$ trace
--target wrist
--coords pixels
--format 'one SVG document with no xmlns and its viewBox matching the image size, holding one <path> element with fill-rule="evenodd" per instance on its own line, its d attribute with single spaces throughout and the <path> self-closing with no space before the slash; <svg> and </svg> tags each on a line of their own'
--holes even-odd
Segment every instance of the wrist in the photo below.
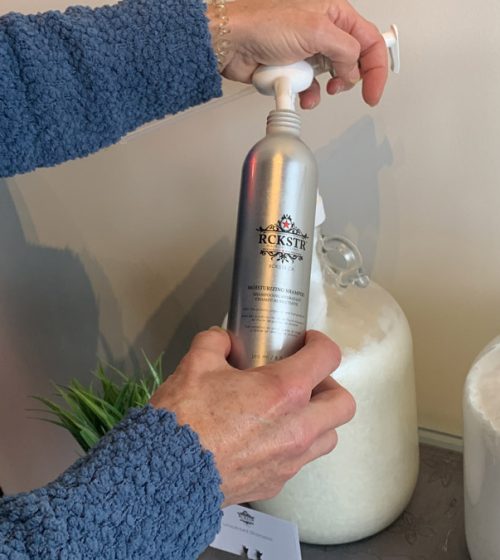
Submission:
<svg viewBox="0 0 500 560">
<path fill-rule="evenodd" d="M 234 48 L 232 40 L 232 27 L 230 17 L 230 7 L 227 5 L 235 0 L 205 0 L 207 4 L 207 15 L 209 22 L 209 29 L 211 36 L 213 49 L 217 62 L 217 68 L 221 75 L 232 57 Z"/>
</svg>

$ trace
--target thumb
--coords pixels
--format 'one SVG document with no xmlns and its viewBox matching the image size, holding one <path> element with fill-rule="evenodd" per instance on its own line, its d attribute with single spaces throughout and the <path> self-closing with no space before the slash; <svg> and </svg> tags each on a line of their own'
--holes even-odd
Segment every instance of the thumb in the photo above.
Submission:
<svg viewBox="0 0 500 560">
<path fill-rule="evenodd" d="M 188 352 L 184 357 L 181 362 L 182 367 L 194 371 L 202 372 L 209 371 L 224 366 L 228 366 L 227 360 L 231 347 L 231 342 L 228 332 L 219 327 L 215 326 L 208 330 L 198 333 L 193 340 Z"/>
</svg>

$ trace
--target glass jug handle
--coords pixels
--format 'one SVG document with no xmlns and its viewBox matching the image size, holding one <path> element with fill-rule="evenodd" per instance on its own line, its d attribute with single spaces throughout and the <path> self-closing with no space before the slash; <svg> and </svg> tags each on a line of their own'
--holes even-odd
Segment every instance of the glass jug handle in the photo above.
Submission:
<svg viewBox="0 0 500 560">
<path fill-rule="evenodd" d="M 367 287 L 370 281 L 369 277 L 363 269 L 363 261 L 362 256 L 356 244 L 347 238 L 341 236 L 321 237 L 321 252 L 324 264 L 331 275 L 336 286 L 340 288 L 346 288 L 351 285 L 362 288 Z"/>
</svg>

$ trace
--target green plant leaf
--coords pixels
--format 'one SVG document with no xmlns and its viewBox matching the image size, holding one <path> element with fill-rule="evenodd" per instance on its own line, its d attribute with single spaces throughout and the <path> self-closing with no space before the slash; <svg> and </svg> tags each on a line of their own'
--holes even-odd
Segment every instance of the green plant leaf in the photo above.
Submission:
<svg viewBox="0 0 500 560">
<path fill-rule="evenodd" d="M 143 355 L 149 370 L 149 372 L 153 380 L 156 387 L 160 385 L 162 381 L 162 377 L 163 377 L 161 373 L 162 369 L 161 364 L 162 359 L 162 355 L 158 358 L 154 365 L 150 362 L 146 355 L 143 352 Z"/>
<path fill-rule="evenodd" d="M 91 380 L 87 388 L 75 378 L 66 386 L 54 384 L 55 393 L 60 402 L 55 402 L 43 397 L 32 397 L 43 405 L 47 408 L 36 412 L 47 414 L 52 418 L 39 418 L 59 426 L 63 427 L 71 433 L 84 451 L 88 451 L 101 437 L 121 420 L 130 408 L 144 406 L 150 399 L 152 395 L 163 381 L 162 360 L 162 355 L 152 364 L 144 354 L 147 367 L 145 373 L 137 378 L 130 377 L 118 369 L 111 365 L 99 363 L 93 374 L 94 380 L 98 382 L 98 388 L 94 387 Z"/>
</svg>

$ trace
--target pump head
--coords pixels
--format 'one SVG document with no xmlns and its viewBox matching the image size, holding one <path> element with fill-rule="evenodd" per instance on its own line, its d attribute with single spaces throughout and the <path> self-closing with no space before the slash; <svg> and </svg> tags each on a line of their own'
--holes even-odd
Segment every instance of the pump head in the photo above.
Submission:
<svg viewBox="0 0 500 560">
<path fill-rule="evenodd" d="M 318 54 L 308 59 L 288 65 L 276 66 L 261 66 L 254 72 L 252 80 L 255 87 L 259 92 L 265 95 L 274 95 L 276 102 L 276 110 L 290 110 L 295 111 L 295 106 L 297 94 L 307 89 L 312 83 L 314 76 L 326 72 L 334 73 L 332 61 L 323 55 Z M 400 67 L 399 35 L 397 27 L 393 23 L 389 31 L 382 34 L 389 52 L 391 63 L 391 70 L 395 73 L 399 73 Z"/>
<path fill-rule="evenodd" d="M 253 84 L 258 91 L 265 95 L 274 95 L 276 100 L 276 108 L 278 111 L 283 110 L 288 110 L 295 111 L 295 102 L 297 94 L 307 89 L 312 83 L 314 76 L 314 71 L 312 66 L 306 61 L 301 61 L 289 65 L 277 66 L 260 66 L 255 72 L 253 76 Z"/>
</svg>

